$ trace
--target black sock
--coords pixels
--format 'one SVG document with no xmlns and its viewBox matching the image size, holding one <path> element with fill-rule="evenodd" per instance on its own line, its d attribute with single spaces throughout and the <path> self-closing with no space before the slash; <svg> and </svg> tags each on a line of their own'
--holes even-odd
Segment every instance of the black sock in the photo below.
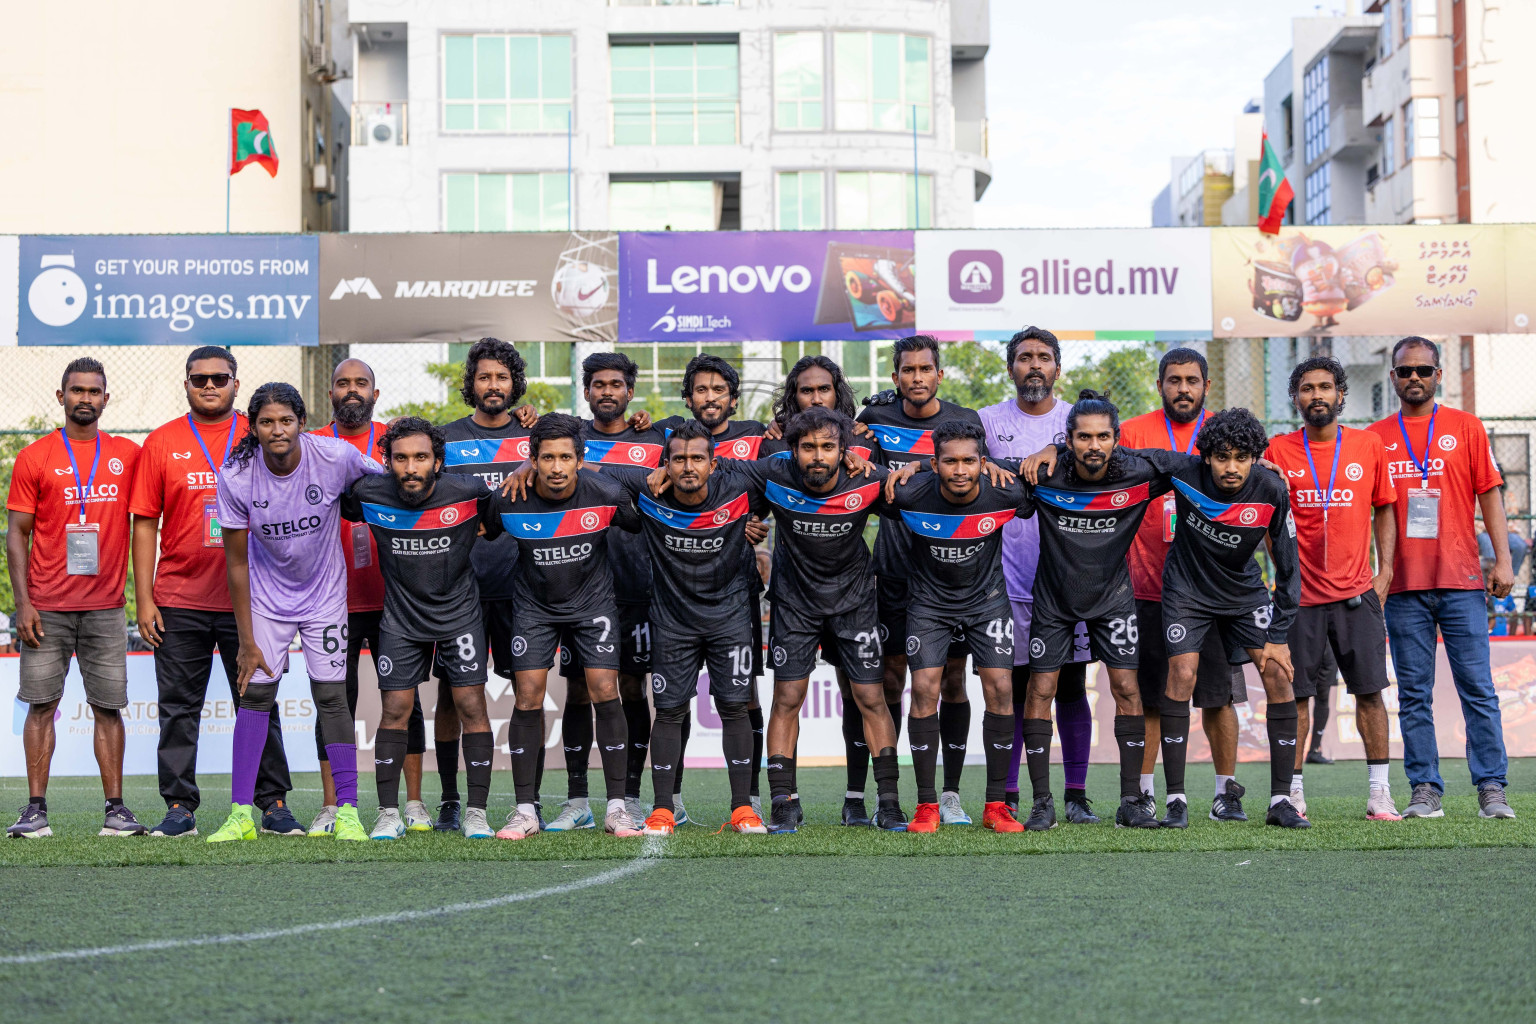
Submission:
<svg viewBox="0 0 1536 1024">
<path fill-rule="evenodd" d="M 546 750 L 544 740 L 545 734 L 545 714 L 541 708 L 537 713 L 536 761 L 533 788 L 532 802 L 538 804 L 542 790 L 542 781 L 545 770 L 546 758 Z"/>
<path fill-rule="evenodd" d="M 1121 798 L 1140 796 L 1140 770 L 1145 749 L 1145 718 L 1141 715 L 1118 715 L 1114 717 L 1113 731 L 1119 752 L 1120 766 Z"/>
<path fill-rule="evenodd" d="M 898 699 L 896 702 L 887 704 L 888 710 L 892 719 L 895 732 L 895 739 L 899 741 L 901 733 L 904 717 L 902 713 L 902 702 Z"/>
<path fill-rule="evenodd" d="M 1187 757 L 1187 742 L 1190 726 L 1189 703 L 1185 702 L 1177 714 L 1166 705 L 1161 714 L 1161 742 L 1166 794 L 1184 794 Z"/>
<path fill-rule="evenodd" d="M 938 756 L 938 747 L 941 740 L 938 715 L 922 717 L 911 716 L 908 725 L 914 775 L 917 791 L 918 804 L 936 803 L 938 799 L 935 782 Z"/>
<path fill-rule="evenodd" d="M 568 775 L 568 798 L 585 798 L 589 796 L 588 781 L 588 768 L 593 737 L 593 706 L 585 703 L 579 704 L 568 703 L 562 725 L 563 746 L 565 762 Z"/>
<path fill-rule="evenodd" d="M 787 798 L 796 791 L 797 785 L 796 760 L 794 756 L 784 755 L 769 755 L 767 762 L 767 772 L 771 795 L 773 799 Z"/>
<path fill-rule="evenodd" d="M 125 807 L 124 800 L 120 797 L 109 797 L 105 799 L 105 811 L 109 814 Z"/>
<path fill-rule="evenodd" d="M 987 803 L 1001 802 L 1004 797 L 1013 744 L 1013 719 L 1011 714 L 998 714 L 987 711 L 983 715 L 982 736 L 985 752 L 987 783 L 986 781 L 985 799 Z"/>
<path fill-rule="evenodd" d="M 487 806 L 490 788 L 494 745 L 493 734 L 489 731 L 477 732 L 466 732 L 463 736 L 463 748 L 465 757 L 468 797 L 468 806 L 484 810 Z"/>
<path fill-rule="evenodd" d="M 461 798 L 458 786 L 458 771 L 460 748 L 460 739 L 434 739 L 437 767 L 441 782 L 441 801 L 446 802 L 458 802 Z"/>
<path fill-rule="evenodd" d="M 971 706 L 969 701 L 957 702 L 940 701 L 938 715 L 941 738 L 944 781 L 943 791 L 958 792 L 965 762 L 967 742 L 971 718 Z M 1011 745 L 1011 722 L 1009 740 Z"/>
<path fill-rule="evenodd" d="M 626 775 L 625 796 L 638 798 L 649 748 L 651 731 L 651 716 L 648 702 L 642 699 L 637 701 L 623 701 L 622 705 L 626 721 L 627 735 Z"/>
<path fill-rule="evenodd" d="M 511 753 L 516 803 L 529 804 L 536 802 L 539 753 L 543 751 L 541 714 L 539 710 L 514 709 L 509 729 L 509 745 Z"/>
<path fill-rule="evenodd" d="M 1033 799 L 1039 799 L 1050 795 L 1050 748 L 1053 725 L 1050 719 L 1025 718 L 1022 725 L 1027 770 L 1031 782 Z"/>
<path fill-rule="evenodd" d="M 894 747 L 888 747 L 872 757 L 873 775 L 877 789 L 878 805 L 887 807 L 899 805 L 899 768 L 897 755 Z"/>
<path fill-rule="evenodd" d="M 596 734 L 605 781 L 605 796 L 610 799 L 623 799 L 626 780 L 627 754 L 628 743 L 626 723 L 621 702 L 618 698 L 592 705 L 596 716 Z"/>
<path fill-rule="evenodd" d="M 675 792 L 675 780 L 682 757 L 684 723 L 689 710 L 685 705 L 680 708 L 663 709 L 658 707 L 651 732 L 650 747 L 651 770 L 656 810 L 672 811 Z"/>
<path fill-rule="evenodd" d="M 681 732 L 680 747 L 677 755 L 673 760 L 675 766 L 673 796 L 680 796 L 682 791 L 685 758 L 687 748 L 691 733 L 692 712 L 690 706 L 685 706 L 686 715 L 681 721 Z M 670 802 L 666 808 L 671 809 Z"/>
<path fill-rule="evenodd" d="M 1271 766 L 1271 796 L 1288 796 L 1293 772 L 1297 738 L 1297 703 L 1294 699 L 1286 702 L 1272 702 L 1267 705 L 1266 714 Z"/>
<path fill-rule="evenodd" d="M 863 714 L 851 694 L 843 699 L 842 733 L 845 744 L 847 791 L 863 793 L 867 784 L 870 761 L 870 752 L 865 739 Z"/>
<path fill-rule="evenodd" d="M 761 707 L 748 709 L 748 719 L 752 732 L 752 760 L 750 768 L 750 796 L 760 796 L 761 767 L 765 748 L 765 722 L 764 713 Z"/>
<path fill-rule="evenodd" d="M 41 796 L 30 796 L 28 803 L 37 805 L 40 810 L 46 813 L 47 809 L 47 801 L 45 797 Z"/>
<path fill-rule="evenodd" d="M 733 812 L 739 807 L 750 806 L 751 771 L 750 762 L 753 746 L 753 735 L 747 710 L 744 706 L 717 701 L 716 708 L 722 723 L 722 749 L 726 760 L 731 793 L 731 808 Z"/>
<path fill-rule="evenodd" d="M 394 808 L 399 806 L 399 781 L 406 752 L 408 734 L 406 729 L 389 729 L 379 728 L 376 733 L 374 758 L 376 777 L 376 789 L 379 808 Z"/>
</svg>

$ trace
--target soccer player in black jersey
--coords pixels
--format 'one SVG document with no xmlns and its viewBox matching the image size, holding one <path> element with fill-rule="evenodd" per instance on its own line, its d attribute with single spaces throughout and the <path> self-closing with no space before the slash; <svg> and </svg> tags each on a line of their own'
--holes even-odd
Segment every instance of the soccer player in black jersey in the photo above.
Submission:
<svg viewBox="0 0 1536 1024">
<path fill-rule="evenodd" d="M 892 503 L 911 535 L 909 589 L 904 646 L 912 677 L 912 705 L 908 731 L 919 800 L 908 831 L 935 832 L 942 823 L 935 780 L 941 731 L 937 705 L 954 635 L 962 633 L 982 683 L 986 709 L 982 728 L 987 776 L 983 827 L 999 832 L 1023 832 L 1004 799 L 1013 740 L 1013 620 L 1001 564 L 1002 528 L 1026 502 L 1023 485 L 1014 479 L 999 487 L 985 475 L 985 434 L 981 424 L 952 420 L 933 429 L 929 470 L 897 485 Z"/>
<path fill-rule="evenodd" d="M 977 412 L 937 397 L 943 377 L 937 340 L 925 334 L 897 340 L 893 345 L 895 401 L 882 402 L 872 398 L 857 418 L 870 426 L 883 452 L 886 465 L 894 471 L 911 462 L 922 462 L 933 455 L 931 432 L 940 425 L 953 420 L 982 425 Z M 886 699 L 899 732 L 907 666 L 902 640 L 908 635 L 906 621 L 911 535 L 899 518 L 883 517 L 873 550 L 884 650 Z M 970 725 L 970 708 L 965 686 L 965 642 L 957 635 L 945 667 L 939 714 L 944 746 L 946 783 L 957 793 Z M 844 824 L 865 824 L 862 791 L 850 781 L 843 812 Z M 945 823 L 970 824 L 957 798 L 945 800 L 940 814 Z"/>
<path fill-rule="evenodd" d="M 532 483 L 515 499 L 499 494 L 492 506 L 497 519 L 487 530 L 488 537 L 505 530 L 520 547 L 514 578 L 514 633 L 510 645 L 517 698 L 509 735 L 517 804 L 497 838 L 524 839 L 542 830 L 535 808 L 537 752 L 543 745 L 542 713 L 548 676 L 562 633 L 571 636 L 580 658 L 596 718 L 596 731 L 607 790 L 606 832 L 620 836 L 640 835 L 640 825 L 624 809 L 624 782 L 627 742 L 625 721 L 618 690 L 618 614 L 607 546 L 609 527 L 638 530 L 638 516 L 625 489 L 610 478 L 584 468 L 583 424 L 573 416 L 553 412 L 540 418 L 530 434 Z"/>
<path fill-rule="evenodd" d="M 1084 389 L 1068 415 L 1066 444 L 1046 449 L 1025 461 L 1025 479 L 1031 482 L 1021 514 L 1041 516 L 1041 555 L 1034 588 L 1035 605 L 1029 640 L 1031 673 L 1023 726 L 1025 753 L 1035 801 L 1025 827 L 1037 831 L 1055 827 L 1057 821 L 1049 785 L 1050 712 L 1060 668 L 1071 659 L 1077 622 L 1087 623 L 1092 657 L 1105 664 L 1116 709 L 1114 733 L 1120 757 L 1121 803 L 1116 814 L 1116 827 L 1158 828 L 1150 798 L 1141 798 L 1139 776 L 1145 742 L 1145 724 L 1137 679 L 1137 626 L 1135 605 L 1126 556 L 1151 500 L 1170 490 L 1172 473 L 1189 465 L 1194 457 L 1161 450 L 1119 448 L 1119 411 L 1100 393 Z"/>
<path fill-rule="evenodd" d="M 397 839 L 406 832 L 398 807 L 399 780 L 408 742 L 407 727 L 419 684 L 425 681 L 435 656 L 464 730 L 463 745 L 468 767 L 468 801 L 461 825 L 466 838 L 490 838 L 486 812 L 490 785 L 493 742 L 484 692 L 488 658 L 476 578 L 470 570 L 470 555 L 493 494 L 473 477 L 442 475 L 445 439 L 442 429 L 414 416 L 394 421 L 379 442 L 389 474 L 356 480 L 341 502 L 343 517 L 367 523 L 375 538 L 386 589 L 376 661 L 383 708 L 375 743 L 376 782 L 380 812 L 371 839 Z"/>
<path fill-rule="evenodd" d="M 1162 718 L 1165 770 L 1169 794 L 1182 793 L 1190 699 L 1194 693 L 1202 646 L 1210 629 L 1219 630 L 1224 650 L 1245 649 L 1263 677 L 1271 762 L 1271 793 L 1267 824 L 1304 829 L 1311 825 L 1290 802 L 1290 785 L 1297 740 L 1297 707 L 1291 683 L 1292 671 L 1287 638 L 1300 601 L 1299 563 L 1287 483 L 1273 469 L 1256 465 L 1268 446 L 1266 431 L 1247 409 L 1237 408 L 1210 416 L 1196 437 L 1201 459 L 1172 477 L 1179 524 L 1163 572 L 1163 614 L 1169 663 L 1166 700 L 1184 708 L 1183 716 L 1171 715 L 1166 704 Z M 1275 586 L 1272 598 L 1253 553 L 1265 541 L 1275 570 Z M 1165 827 L 1187 827 L 1187 802 L 1170 797 Z"/>
</svg>

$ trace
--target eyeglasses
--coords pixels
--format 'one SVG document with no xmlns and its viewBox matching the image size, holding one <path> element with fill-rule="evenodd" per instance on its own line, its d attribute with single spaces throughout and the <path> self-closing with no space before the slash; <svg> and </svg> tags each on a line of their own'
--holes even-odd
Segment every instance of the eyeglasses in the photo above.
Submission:
<svg viewBox="0 0 1536 1024">
<path fill-rule="evenodd" d="M 190 374 L 187 379 L 194 388 L 201 389 L 207 387 L 211 383 L 213 387 L 221 389 L 227 386 L 232 379 L 232 375 L 228 373 L 216 373 L 214 374 Z"/>
<path fill-rule="evenodd" d="M 1413 366 L 1394 366 L 1394 373 L 1399 379 L 1406 380 L 1416 375 L 1420 378 L 1425 379 L 1431 378 L 1439 368 L 1431 365 L 1417 365 Z"/>
</svg>

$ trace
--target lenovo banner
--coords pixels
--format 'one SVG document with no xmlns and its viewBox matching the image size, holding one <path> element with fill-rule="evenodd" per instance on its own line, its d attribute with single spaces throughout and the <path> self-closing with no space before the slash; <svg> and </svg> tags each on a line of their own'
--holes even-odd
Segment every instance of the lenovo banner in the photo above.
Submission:
<svg viewBox="0 0 1536 1024">
<path fill-rule="evenodd" d="M 320 333 L 326 343 L 467 342 L 491 335 L 511 342 L 568 340 L 615 341 L 618 257 L 617 236 L 611 233 L 506 233 L 458 234 L 332 234 L 321 238 Z"/>
<path fill-rule="evenodd" d="M 926 299 L 918 317 L 918 329 L 950 340 L 1005 339 L 1026 325 L 1040 325 L 1062 335 L 1088 336 L 1129 331 L 1150 336 L 1209 335 L 1211 322 L 1210 235 L 1205 228 L 1122 230 L 939 230 L 918 232 L 916 244 L 919 286 Z"/>
<path fill-rule="evenodd" d="M 882 232 L 684 232 L 622 233 L 620 289 L 620 342 L 891 339 L 914 332 L 916 313 L 912 231 Z"/>
</svg>

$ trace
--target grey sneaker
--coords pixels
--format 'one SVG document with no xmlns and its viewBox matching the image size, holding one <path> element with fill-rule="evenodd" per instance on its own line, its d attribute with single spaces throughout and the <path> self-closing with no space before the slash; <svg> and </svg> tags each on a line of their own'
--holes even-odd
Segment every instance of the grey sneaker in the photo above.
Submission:
<svg viewBox="0 0 1536 1024">
<path fill-rule="evenodd" d="M 683 804 L 681 796 L 675 794 L 673 802 L 674 825 L 683 825 L 691 823 Z"/>
<path fill-rule="evenodd" d="M 407 830 L 413 832 L 424 832 L 431 831 L 433 827 L 433 819 L 429 810 L 423 802 L 418 800 L 413 801 L 407 800 L 403 810 L 403 816 Z"/>
<path fill-rule="evenodd" d="M 749 801 L 750 805 L 755 813 L 761 818 L 762 814 L 761 796 L 750 796 Z"/>
<path fill-rule="evenodd" d="M 638 797 L 633 797 L 625 796 L 625 806 L 626 812 L 634 821 L 643 822 L 649 813 L 644 807 Z"/>
<path fill-rule="evenodd" d="M 471 839 L 482 839 L 491 838 L 495 835 L 488 822 L 486 809 L 469 807 L 464 810 L 462 820 L 462 832 L 465 837 Z"/>
<path fill-rule="evenodd" d="M 587 798 L 572 798 L 565 801 L 559 814 L 545 825 L 545 831 L 558 832 L 595 828 L 594 818 Z"/>
<path fill-rule="evenodd" d="M 20 809 L 18 820 L 6 830 L 9 838 L 38 838 L 51 837 L 53 833 L 49 825 L 46 812 L 33 802 Z"/>
<path fill-rule="evenodd" d="M 1478 817 L 1487 818 L 1501 818 L 1514 819 L 1517 815 L 1507 802 L 1503 786 L 1496 783 L 1486 783 L 1478 787 L 1478 793 L 1480 808 Z"/>
<path fill-rule="evenodd" d="M 116 810 L 107 809 L 103 826 L 98 832 L 98 836 L 134 836 L 147 835 L 149 831 L 148 827 L 139 822 L 126 805 L 119 805 Z"/>
<path fill-rule="evenodd" d="M 970 825 L 974 823 L 962 806 L 958 793 L 952 792 L 942 792 L 939 801 L 941 825 Z"/>
<path fill-rule="evenodd" d="M 1403 818 L 1439 818 L 1444 817 L 1441 794 L 1431 783 L 1421 783 L 1414 787 L 1409 805 L 1402 812 Z"/>
<path fill-rule="evenodd" d="M 339 808 L 335 805 L 325 805 L 313 821 L 307 833 L 308 837 L 329 837 L 334 833 L 336 820 Z"/>
<path fill-rule="evenodd" d="M 376 822 L 369 837 L 373 840 L 395 840 L 405 836 L 406 826 L 399 809 L 394 807 L 380 809 Z"/>
</svg>

